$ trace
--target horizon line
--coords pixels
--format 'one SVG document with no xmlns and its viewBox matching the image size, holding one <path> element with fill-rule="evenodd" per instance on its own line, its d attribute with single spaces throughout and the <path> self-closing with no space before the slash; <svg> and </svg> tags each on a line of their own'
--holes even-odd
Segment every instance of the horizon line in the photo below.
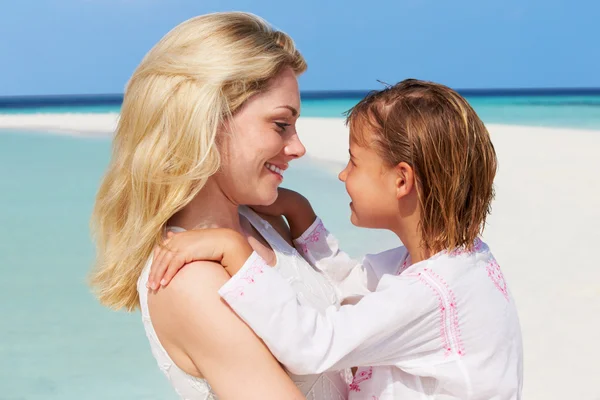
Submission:
<svg viewBox="0 0 600 400">
<path fill-rule="evenodd" d="M 18 95 L 0 96 L 0 108 L 19 107 L 31 107 L 61 105 L 113 105 L 122 104 L 124 93 L 99 93 L 97 94 L 66 94 L 44 95 Z M 469 97 L 496 97 L 519 96 L 539 96 L 600 95 L 600 87 L 549 87 L 544 88 L 485 88 L 455 89 L 459 94 Z M 346 99 L 361 98 L 376 89 L 366 90 L 312 90 L 300 91 L 302 99 Z"/>
</svg>

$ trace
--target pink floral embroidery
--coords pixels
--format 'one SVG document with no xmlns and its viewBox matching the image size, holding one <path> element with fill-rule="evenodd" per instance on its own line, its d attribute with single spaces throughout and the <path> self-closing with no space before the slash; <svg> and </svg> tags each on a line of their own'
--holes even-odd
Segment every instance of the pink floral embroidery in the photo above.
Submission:
<svg viewBox="0 0 600 400">
<path fill-rule="evenodd" d="M 223 296 L 229 296 L 240 297 L 244 296 L 244 290 L 245 286 L 251 284 L 255 283 L 255 276 L 263 273 L 264 271 L 265 262 L 261 257 L 257 257 L 247 269 L 243 273 L 239 278 L 239 280 L 247 284 L 240 284 L 236 286 L 227 292 L 223 293 Z"/>
<path fill-rule="evenodd" d="M 236 297 L 242 297 L 244 294 L 244 290 L 243 286 L 239 285 L 223 293 L 223 297 L 227 297 L 231 296 Z"/>
<path fill-rule="evenodd" d="M 499 291 L 500 291 L 508 302 L 509 299 L 508 290 L 506 282 L 502 272 L 498 264 L 495 259 L 492 259 L 486 267 L 486 269 L 490 278 Z"/>
<path fill-rule="evenodd" d="M 240 279 L 244 280 L 248 283 L 254 283 L 255 281 L 254 277 L 259 274 L 261 274 L 265 271 L 263 269 L 264 263 L 265 262 L 260 259 L 258 259 L 246 270 L 244 274 Z"/>
<path fill-rule="evenodd" d="M 326 232 L 326 230 L 321 220 L 314 228 L 313 231 L 304 238 L 302 240 L 298 240 L 298 243 L 303 253 L 308 253 L 308 245 L 311 243 L 315 243 L 319 241 L 322 233 Z"/>
<path fill-rule="evenodd" d="M 417 274 L 421 282 L 431 289 L 438 299 L 438 307 L 440 314 L 440 334 L 443 348 L 445 349 L 445 357 L 454 353 L 460 356 L 464 356 L 464 348 L 462 343 L 457 310 L 456 298 L 454 293 L 443 278 L 429 269 L 426 268 Z"/>
<path fill-rule="evenodd" d="M 354 377 L 351 384 L 349 386 L 350 391 L 360 392 L 361 391 L 360 386 L 361 383 L 372 378 L 373 367 L 369 367 L 368 369 L 358 372 L 357 370 L 357 373 Z"/>
</svg>

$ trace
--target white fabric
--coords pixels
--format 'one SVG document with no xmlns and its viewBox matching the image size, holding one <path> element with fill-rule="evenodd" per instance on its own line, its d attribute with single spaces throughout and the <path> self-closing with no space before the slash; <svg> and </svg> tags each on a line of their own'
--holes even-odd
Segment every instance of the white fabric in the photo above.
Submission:
<svg viewBox="0 0 600 400">
<path fill-rule="evenodd" d="M 367 293 L 356 305 L 328 308 L 325 314 L 297 301 L 293 289 L 255 253 L 232 279 L 220 289 L 219 293 L 265 342 L 275 356 L 292 371 L 299 374 L 317 373 L 361 365 L 350 387 L 350 399 L 384 400 L 389 399 L 520 399 L 522 384 L 522 341 L 517 312 L 499 267 L 486 244 L 478 239 L 472 253 L 460 248 L 451 253 L 441 252 L 426 260 L 412 265 L 408 263 L 406 249 L 402 247 L 366 257 L 363 263 L 354 262 L 339 250 L 336 241 L 318 220 L 295 244 L 324 271 L 344 297 Z M 339 270 L 334 269 L 337 259 Z"/>
<path fill-rule="evenodd" d="M 280 276 L 283 282 L 295 292 L 296 300 L 303 304 L 309 305 L 315 309 L 324 311 L 328 307 L 339 308 L 339 302 L 334 289 L 322 273 L 317 271 L 292 247 L 283 239 L 272 226 L 247 207 L 240 207 L 238 212 L 246 218 L 271 246 L 277 257 L 277 263 L 275 267 L 269 269 Z M 160 368 L 165 374 L 176 391 L 183 400 L 212 400 L 216 398 L 207 381 L 189 375 L 176 366 L 160 343 L 154 330 L 148 309 L 147 298 L 148 291 L 146 287 L 152 258 L 150 257 L 138 281 L 138 290 L 140 299 L 142 318 L 152 352 Z M 348 395 L 348 384 L 352 377 L 347 370 L 323 373 L 298 375 L 289 374 L 291 378 L 308 400 L 346 400 Z M 176 231 L 181 228 L 169 228 Z"/>
</svg>

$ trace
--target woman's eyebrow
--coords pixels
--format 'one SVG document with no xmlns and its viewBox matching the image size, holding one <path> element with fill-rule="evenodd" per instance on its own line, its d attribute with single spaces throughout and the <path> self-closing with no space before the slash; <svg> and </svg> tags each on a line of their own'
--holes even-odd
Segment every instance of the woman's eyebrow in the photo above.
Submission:
<svg viewBox="0 0 600 400">
<path fill-rule="evenodd" d="M 289 110 L 291 111 L 293 116 L 295 117 L 299 115 L 299 113 L 297 109 L 289 105 L 281 105 L 283 106 L 276 107 L 276 109 L 280 108 L 284 108 Z"/>
</svg>

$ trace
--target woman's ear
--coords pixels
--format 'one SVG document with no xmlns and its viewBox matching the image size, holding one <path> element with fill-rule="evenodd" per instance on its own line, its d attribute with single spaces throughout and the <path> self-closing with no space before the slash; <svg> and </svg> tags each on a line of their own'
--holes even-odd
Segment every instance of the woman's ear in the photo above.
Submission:
<svg viewBox="0 0 600 400">
<path fill-rule="evenodd" d="M 395 181 L 396 189 L 396 196 L 398 200 L 403 198 L 411 193 L 414 187 L 414 170 L 408 163 L 404 162 L 400 162 L 395 168 L 396 177 Z"/>
</svg>

